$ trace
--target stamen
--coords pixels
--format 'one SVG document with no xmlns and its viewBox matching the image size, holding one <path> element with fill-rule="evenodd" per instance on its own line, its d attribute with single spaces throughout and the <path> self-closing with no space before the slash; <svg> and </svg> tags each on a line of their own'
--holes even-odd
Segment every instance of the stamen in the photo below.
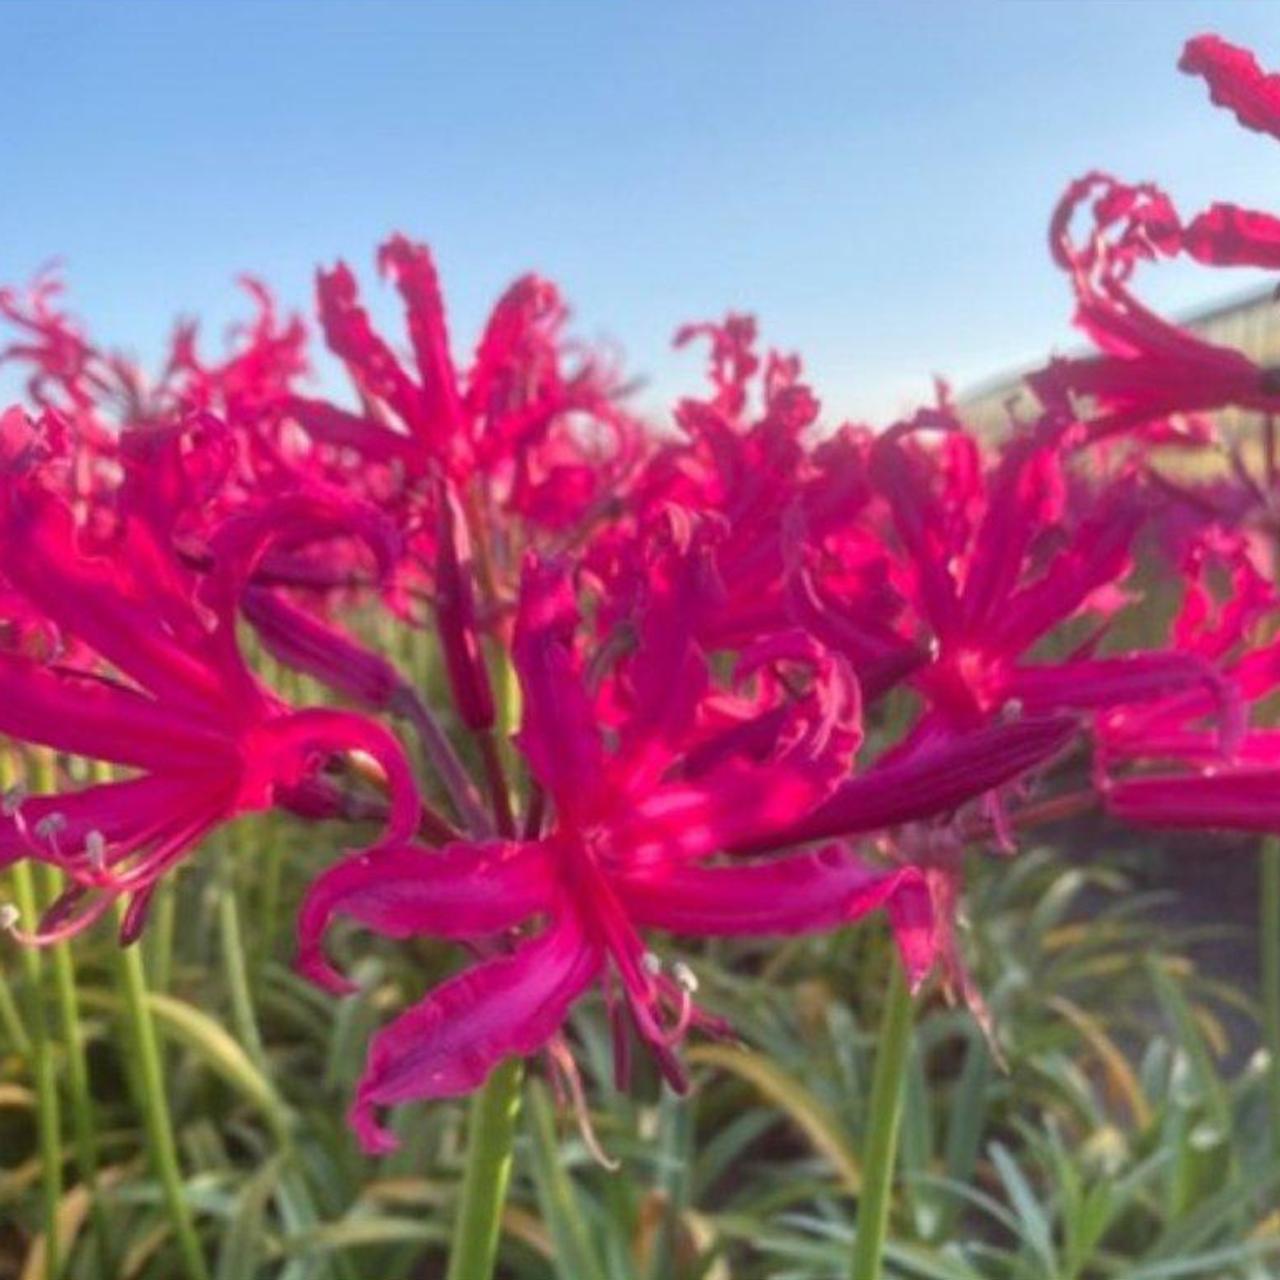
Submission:
<svg viewBox="0 0 1280 1280">
<path fill-rule="evenodd" d="M 53 843 L 60 832 L 65 829 L 67 822 L 64 814 L 54 811 L 41 818 L 35 825 L 34 830 L 36 837 Z"/>
<path fill-rule="evenodd" d="M 0 812 L 6 817 L 14 817 L 28 797 L 27 788 L 21 783 L 17 783 L 6 790 L 0 803 Z"/>
<path fill-rule="evenodd" d="M 588 1151 L 596 1162 L 610 1172 L 616 1172 L 621 1166 L 620 1160 L 609 1156 L 602 1147 L 595 1132 L 578 1068 L 570 1052 L 562 1039 L 558 1038 L 549 1046 L 549 1052 L 568 1091 L 580 1135 Z"/>
<path fill-rule="evenodd" d="M 683 1040 L 690 1027 L 694 1008 L 690 988 L 681 983 L 679 992 L 676 1021 L 671 1027 L 662 1034 L 661 1041 L 664 1047 L 670 1049 Z"/>
<path fill-rule="evenodd" d="M 85 854 L 92 868 L 96 871 L 104 871 L 106 863 L 106 841 L 102 832 L 95 829 L 89 831 L 86 835 L 84 845 Z"/>
<path fill-rule="evenodd" d="M 698 990 L 699 981 L 696 975 L 684 961 L 678 960 L 672 965 L 672 975 L 676 983 L 686 992 L 692 995 Z"/>
<path fill-rule="evenodd" d="M 11 903 L 2 903 L 0 907 L 0 931 L 8 933 L 15 929 L 20 919 L 20 913 L 17 907 Z"/>
<path fill-rule="evenodd" d="M 659 956 L 655 953 L 651 951 L 645 951 L 641 958 L 642 965 L 645 971 L 649 976 L 654 977 L 658 976 L 662 970 L 662 962 Z"/>
</svg>

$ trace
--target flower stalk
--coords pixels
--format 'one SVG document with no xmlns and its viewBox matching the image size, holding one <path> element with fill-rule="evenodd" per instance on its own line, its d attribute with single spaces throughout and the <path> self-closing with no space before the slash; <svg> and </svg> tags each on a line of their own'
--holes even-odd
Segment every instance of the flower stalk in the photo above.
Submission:
<svg viewBox="0 0 1280 1280">
<path fill-rule="evenodd" d="M 858 1206 L 851 1275 L 851 1280 L 879 1280 L 887 1231 L 903 1101 L 905 1072 L 912 1031 L 912 999 L 901 965 L 892 963 L 891 974 L 883 1011 L 869 1105 L 869 1119 L 863 1163 L 863 1184 Z"/>
<path fill-rule="evenodd" d="M 468 1124 L 468 1149 L 446 1280 L 488 1280 L 492 1276 L 498 1248 L 502 1208 L 510 1176 L 514 1133 L 520 1106 L 523 1066 L 520 1060 L 512 1057 L 499 1066 L 471 1102 Z"/>
</svg>

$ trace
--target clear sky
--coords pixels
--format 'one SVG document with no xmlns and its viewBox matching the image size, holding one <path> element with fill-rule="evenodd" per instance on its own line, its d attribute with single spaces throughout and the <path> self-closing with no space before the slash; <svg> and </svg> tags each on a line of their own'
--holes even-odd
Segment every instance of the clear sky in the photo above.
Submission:
<svg viewBox="0 0 1280 1280">
<path fill-rule="evenodd" d="M 394 327 L 394 303 L 373 279 L 372 248 L 392 228 L 431 242 L 443 270 L 457 344 L 469 348 L 488 303 L 513 274 L 532 266 L 563 285 L 583 336 L 616 341 L 663 396 L 694 384 L 696 361 L 669 350 L 677 323 L 749 307 L 778 346 L 801 351 L 831 416 L 883 417 L 925 393 L 935 371 L 963 385 L 1070 344 L 1068 290 L 1045 256 L 1045 219 L 1065 180 L 1094 165 L 1162 182 L 1186 210 L 1220 197 L 1280 209 L 1280 146 L 1238 129 L 1175 64 L 1184 37 L 1209 28 L 1255 48 L 1264 63 L 1280 67 L 1280 7 L 1267 3 L 1067 2 L 829 4 L 744 0 L 423 3 L 148 0 L 139 3 L 0 0 L 0 280 L 23 280 L 51 256 L 64 259 L 75 309 L 101 337 L 153 359 L 175 313 L 208 315 L 213 338 L 237 309 L 232 277 L 244 269 L 267 277 L 287 304 L 309 308 L 313 265 L 342 255 L 368 279 L 378 317 Z M 1175 309 L 1213 299 L 1258 277 L 1175 271 L 1153 295 Z"/>
</svg>

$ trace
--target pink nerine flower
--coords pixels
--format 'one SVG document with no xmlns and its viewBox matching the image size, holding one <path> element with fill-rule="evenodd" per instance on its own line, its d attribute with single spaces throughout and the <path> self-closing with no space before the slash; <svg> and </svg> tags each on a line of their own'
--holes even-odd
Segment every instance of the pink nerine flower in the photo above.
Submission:
<svg viewBox="0 0 1280 1280">
<path fill-rule="evenodd" d="M 409 768 L 394 738 L 378 725 L 359 716 L 328 710 L 291 711 L 252 675 L 238 651 L 234 612 L 248 578 L 274 538 L 332 526 L 333 512 L 301 499 L 237 525 L 215 543 L 215 565 L 199 583 L 141 520 L 125 517 L 110 543 L 89 549 L 68 505 L 46 485 L 29 453 L 0 472 L 0 577 L 58 644 L 41 654 L 15 648 L 0 653 L 0 731 L 16 740 L 140 771 L 136 777 L 9 805 L 0 832 L 0 861 L 30 854 L 60 866 L 75 883 L 46 919 L 40 941 L 67 935 L 99 918 L 117 895 L 131 897 L 125 937 L 137 934 L 157 879 L 213 828 L 238 814 L 292 800 L 314 809 L 318 769 L 336 752 L 360 750 L 378 761 L 391 795 L 387 840 L 401 841 L 417 831 L 420 804 Z M 17 438 L 18 423 L 8 414 L 4 438 Z"/>
<path fill-rule="evenodd" d="M 799 636 L 768 645 L 752 662 L 797 661 L 812 668 L 811 690 L 792 704 L 765 753 L 723 759 L 692 781 L 680 777 L 681 744 L 689 740 L 709 682 L 705 660 L 691 640 L 697 567 L 689 557 L 672 580 L 672 595 L 650 602 L 635 647 L 607 698 L 615 705 L 610 750 L 576 650 L 577 610 L 563 566 L 531 560 L 526 566 L 513 652 L 525 703 L 518 745 L 555 811 L 550 827 L 517 841 L 451 845 L 437 854 L 413 845 L 375 851 L 337 865 L 316 879 L 300 919 L 301 965 L 307 973 L 335 989 L 343 985 L 320 951 L 324 929 L 340 913 L 396 938 L 422 933 L 462 940 L 501 939 L 533 916 L 545 920 L 543 931 L 446 982 L 376 1036 L 351 1117 L 366 1148 L 386 1151 L 394 1141 L 377 1120 L 377 1109 L 409 1100 L 465 1093 L 478 1086 L 501 1059 L 538 1050 L 559 1030 L 573 1002 L 595 981 L 603 984 L 621 1037 L 623 1014 L 673 1086 L 685 1085 L 674 1048 L 692 1025 L 716 1026 L 692 1001 L 692 985 L 682 967 L 664 972 L 640 935 L 648 927 L 697 936 L 783 934 L 835 927 L 884 905 L 890 909 L 911 981 L 918 984 L 931 964 L 929 909 L 921 875 L 913 869 L 876 870 L 835 845 L 771 861 L 708 863 L 722 849 L 778 829 L 828 795 L 860 738 L 855 686 Z"/>
</svg>

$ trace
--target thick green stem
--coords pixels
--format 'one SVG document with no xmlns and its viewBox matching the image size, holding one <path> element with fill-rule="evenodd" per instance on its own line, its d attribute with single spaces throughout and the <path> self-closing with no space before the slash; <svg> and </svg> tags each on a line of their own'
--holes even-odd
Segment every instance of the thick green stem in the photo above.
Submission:
<svg viewBox="0 0 1280 1280">
<path fill-rule="evenodd" d="M 510 1059 L 500 1065 L 472 1100 L 468 1128 L 468 1151 L 446 1280 L 490 1280 L 496 1258 L 502 1210 L 511 1169 L 513 1136 L 520 1102 L 523 1065 L 520 1059 Z"/>
<path fill-rule="evenodd" d="M 139 1099 L 153 1168 L 160 1183 L 166 1208 L 183 1262 L 183 1271 L 189 1280 L 208 1280 L 208 1271 L 191 1212 L 184 1193 L 157 1034 L 149 1004 L 146 978 L 139 949 L 134 946 L 119 951 L 119 968 L 130 1051 L 141 1095 Z"/>
<path fill-rule="evenodd" d="M 30 1058 L 36 1096 L 38 1142 L 41 1162 L 42 1226 L 45 1241 L 44 1274 L 50 1280 L 60 1275 L 61 1263 L 57 1227 L 59 1206 L 63 1191 L 60 1110 L 55 1068 L 44 1000 L 44 966 L 40 952 L 33 946 L 24 946 L 21 952 L 29 1002 L 28 1024 L 30 1037 Z M 34 877 L 30 863 L 20 862 L 13 867 L 12 878 L 16 906 L 25 926 L 35 929 L 39 911 Z"/>
<path fill-rule="evenodd" d="M 1260 930 L 1261 986 L 1264 1037 L 1268 1053 L 1268 1104 L 1273 1154 L 1280 1155 L 1280 840 L 1272 836 L 1265 841 L 1261 854 Z"/>
<path fill-rule="evenodd" d="M 904 1078 L 912 1028 L 912 1001 L 900 964 L 891 965 L 890 981 L 880 1030 L 863 1161 L 863 1183 L 858 1208 L 851 1275 L 853 1280 L 879 1280 L 884 1243 L 886 1238 L 902 1108 Z"/>
</svg>

